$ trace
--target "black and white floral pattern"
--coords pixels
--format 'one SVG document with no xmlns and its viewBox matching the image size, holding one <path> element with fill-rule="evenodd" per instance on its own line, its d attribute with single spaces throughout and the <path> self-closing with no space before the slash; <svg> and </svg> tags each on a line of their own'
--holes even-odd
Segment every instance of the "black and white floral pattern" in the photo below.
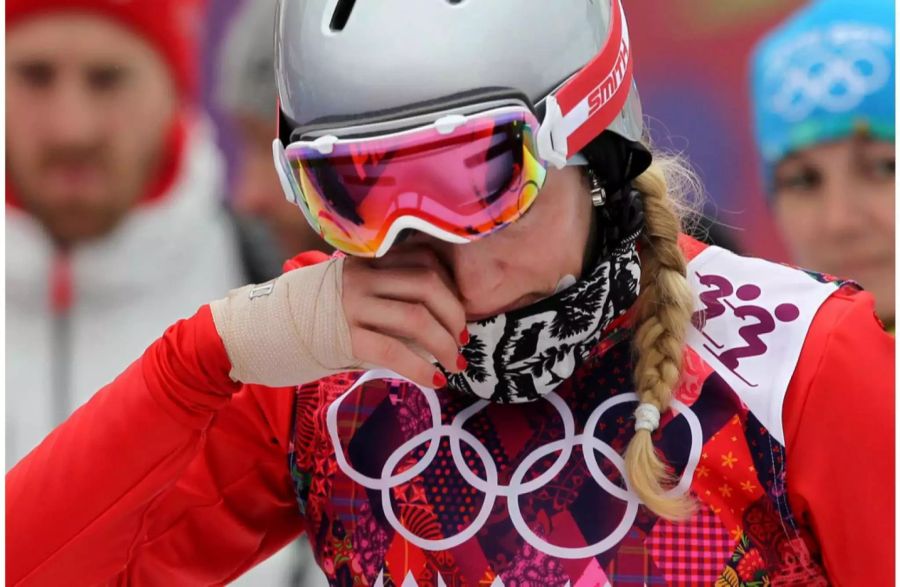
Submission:
<svg viewBox="0 0 900 587">
<path fill-rule="evenodd" d="M 498 403 L 518 403 L 536 400 L 554 389 L 571 375 L 599 342 L 607 326 L 629 309 L 638 296 L 641 269 L 636 244 L 640 231 L 635 230 L 604 258 L 600 259 L 588 275 L 562 291 L 533 305 L 469 325 L 470 342 L 461 350 L 469 365 L 464 373 L 448 375 L 449 387 Z"/>
</svg>

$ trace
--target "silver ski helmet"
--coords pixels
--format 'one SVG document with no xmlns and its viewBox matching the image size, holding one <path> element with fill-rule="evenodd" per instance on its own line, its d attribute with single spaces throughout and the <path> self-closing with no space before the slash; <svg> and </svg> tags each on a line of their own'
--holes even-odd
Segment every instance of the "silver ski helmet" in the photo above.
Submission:
<svg viewBox="0 0 900 587">
<path fill-rule="evenodd" d="M 642 124 L 640 101 L 633 79 L 633 59 L 621 0 L 376 0 L 279 0 L 276 21 L 276 74 L 279 98 L 279 137 L 282 147 L 301 140 L 309 141 L 394 131 L 437 119 L 456 109 L 470 113 L 475 105 L 503 104 L 512 99 L 527 104 L 541 123 L 535 140 L 541 160 L 561 169 L 601 134 L 616 136 L 643 156 L 634 161 L 628 158 L 629 180 L 649 165 L 649 155 L 641 148 Z M 289 199 L 297 200 L 298 189 L 285 187 Z"/>
</svg>

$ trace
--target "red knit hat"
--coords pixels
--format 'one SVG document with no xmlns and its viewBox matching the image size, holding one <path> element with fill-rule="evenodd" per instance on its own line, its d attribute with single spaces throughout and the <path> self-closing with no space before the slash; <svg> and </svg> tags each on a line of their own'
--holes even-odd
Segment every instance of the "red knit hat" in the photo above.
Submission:
<svg viewBox="0 0 900 587">
<path fill-rule="evenodd" d="M 199 58 L 199 40 L 205 4 L 205 0 L 6 0 L 6 21 L 7 31 L 28 18 L 50 12 L 67 11 L 90 11 L 100 13 L 126 25 L 148 41 L 164 58 L 171 68 L 176 82 L 183 95 L 193 97 L 197 87 Z"/>
</svg>

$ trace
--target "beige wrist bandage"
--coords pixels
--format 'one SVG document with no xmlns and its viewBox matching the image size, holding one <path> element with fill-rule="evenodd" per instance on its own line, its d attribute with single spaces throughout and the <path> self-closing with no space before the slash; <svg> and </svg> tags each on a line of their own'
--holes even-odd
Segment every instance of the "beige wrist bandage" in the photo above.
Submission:
<svg viewBox="0 0 900 587">
<path fill-rule="evenodd" d="M 332 259 L 326 262 L 291 271 L 266 284 L 248 286 L 231 291 L 227 298 L 210 303 L 214 321 L 232 364 L 231 378 L 239 382 L 260 384 L 274 387 L 299 385 L 336 373 L 357 369 L 362 366 L 353 357 L 349 330 L 342 307 L 342 277 L 343 259 Z"/>
</svg>

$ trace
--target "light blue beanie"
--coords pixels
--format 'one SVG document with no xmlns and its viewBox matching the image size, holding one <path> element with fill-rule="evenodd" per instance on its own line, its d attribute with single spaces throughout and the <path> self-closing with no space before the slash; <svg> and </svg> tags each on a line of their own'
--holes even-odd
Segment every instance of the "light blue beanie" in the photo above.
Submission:
<svg viewBox="0 0 900 587">
<path fill-rule="evenodd" d="M 752 96 L 755 124 L 755 134 L 769 191 L 775 165 L 788 154 L 812 145 L 837 140 L 862 130 L 881 140 L 895 141 L 894 0 L 819 0 L 811 3 L 765 37 L 755 49 L 752 62 Z"/>
</svg>

